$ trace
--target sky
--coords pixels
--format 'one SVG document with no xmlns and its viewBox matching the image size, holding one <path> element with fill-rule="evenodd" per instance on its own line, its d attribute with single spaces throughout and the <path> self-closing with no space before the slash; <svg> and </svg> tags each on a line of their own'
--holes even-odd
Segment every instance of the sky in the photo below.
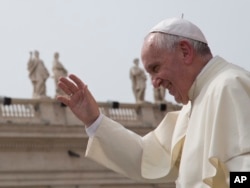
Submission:
<svg viewBox="0 0 250 188">
<path fill-rule="evenodd" d="M 77 75 L 86 83 L 98 102 L 117 101 L 124 103 L 135 103 L 131 87 L 131 81 L 129 77 L 129 69 L 133 66 L 133 58 L 140 58 L 141 49 L 144 37 L 152 27 L 165 18 L 182 16 L 200 27 L 206 37 L 213 54 L 221 56 L 227 60 L 250 71 L 249 47 L 250 41 L 250 17 L 249 13 L 250 1 L 246 0 L 149 0 L 0 0 L 0 96 L 5 96 L 13 98 L 23 98 L 28 99 L 32 97 L 32 86 L 28 76 L 27 65 L 30 51 L 38 50 L 41 58 L 52 76 L 52 69 L 53 53 L 59 52 L 61 62 L 69 72 Z M 145 100 L 153 103 L 153 88 L 148 75 Z M 47 95 L 53 98 L 55 94 L 55 87 L 53 78 L 49 78 L 46 83 Z M 166 100 L 173 101 L 172 97 L 167 93 Z M 141 61 L 139 67 L 143 67 Z"/>
</svg>

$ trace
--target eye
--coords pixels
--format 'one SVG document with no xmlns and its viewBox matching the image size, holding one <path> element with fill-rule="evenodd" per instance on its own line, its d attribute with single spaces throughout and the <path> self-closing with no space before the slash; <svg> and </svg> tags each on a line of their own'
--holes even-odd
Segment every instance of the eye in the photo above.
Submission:
<svg viewBox="0 0 250 188">
<path fill-rule="evenodd" d="M 152 67 L 152 72 L 157 73 L 159 71 L 159 67 L 160 66 L 156 65 Z"/>
</svg>

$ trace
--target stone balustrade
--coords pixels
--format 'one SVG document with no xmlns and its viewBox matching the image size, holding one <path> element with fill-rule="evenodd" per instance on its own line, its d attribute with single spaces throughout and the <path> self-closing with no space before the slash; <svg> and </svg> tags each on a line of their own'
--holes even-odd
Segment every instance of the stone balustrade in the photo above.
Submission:
<svg viewBox="0 0 250 188">
<path fill-rule="evenodd" d="M 46 99 L 18 99 L 4 98 L 0 104 L 0 123 L 25 124 L 35 124 L 58 125 L 70 125 L 74 124 L 81 125 L 83 123 L 76 119 L 69 109 L 62 104 L 55 100 L 50 98 Z M 155 104 L 149 103 L 135 104 L 121 103 L 114 101 L 108 102 L 99 102 L 99 108 L 102 113 L 108 117 L 124 124 L 127 126 L 155 126 L 164 116 L 168 111 L 178 110 L 180 106 L 169 103 Z"/>
</svg>

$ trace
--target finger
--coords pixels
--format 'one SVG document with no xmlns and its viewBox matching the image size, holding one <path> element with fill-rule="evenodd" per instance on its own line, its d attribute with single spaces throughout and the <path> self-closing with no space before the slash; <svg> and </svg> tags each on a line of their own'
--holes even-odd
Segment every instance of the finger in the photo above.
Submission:
<svg viewBox="0 0 250 188">
<path fill-rule="evenodd" d="M 65 93 L 68 95 L 71 95 L 72 93 L 72 92 L 64 82 L 60 81 L 59 80 L 58 85 L 63 91 Z"/>
<path fill-rule="evenodd" d="M 59 95 L 55 98 L 58 100 L 58 101 L 66 105 L 67 106 L 69 106 L 69 99 L 66 97 Z"/>
<path fill-rule="evenodd" d="M 64 85 L 64 87 L 67 91 L 71 91 L 70 92 L 66 94 L 69 94 L 76 93 L 78 90 L 77 85 L 67 78 L 63 77 L 61 78 L 60 79 L 60 83 L 61 81 Z"/>
<path fill-rule="evenodd" d="M 73 81 L 74 81 L 76 85 L 77 85 L 79 89 L 83 89 L 87 86 L 81 81 L 81 79 L 76 76 L 77 75 L 72 74 L 68 76 L 70 77 L 69 78 Z"/>
</svg>

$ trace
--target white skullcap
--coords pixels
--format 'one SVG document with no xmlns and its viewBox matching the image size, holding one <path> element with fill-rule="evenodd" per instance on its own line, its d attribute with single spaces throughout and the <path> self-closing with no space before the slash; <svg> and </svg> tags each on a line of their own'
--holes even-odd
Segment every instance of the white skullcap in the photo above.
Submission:
<svg viewBox="0 0 250 188">
<path fill-rule="evenodd" d="M 155 26 L 150 30 L 150 33 L 157 32 L 165 33 L 168 34 L 175 35 L 191 39 L 202 42 L 207 44 L 207 41 L 201 30 L 195 25 L 192 23 L 184 19 L 180 18 L 170 18 L 162 21 Z"/>
</svg>

